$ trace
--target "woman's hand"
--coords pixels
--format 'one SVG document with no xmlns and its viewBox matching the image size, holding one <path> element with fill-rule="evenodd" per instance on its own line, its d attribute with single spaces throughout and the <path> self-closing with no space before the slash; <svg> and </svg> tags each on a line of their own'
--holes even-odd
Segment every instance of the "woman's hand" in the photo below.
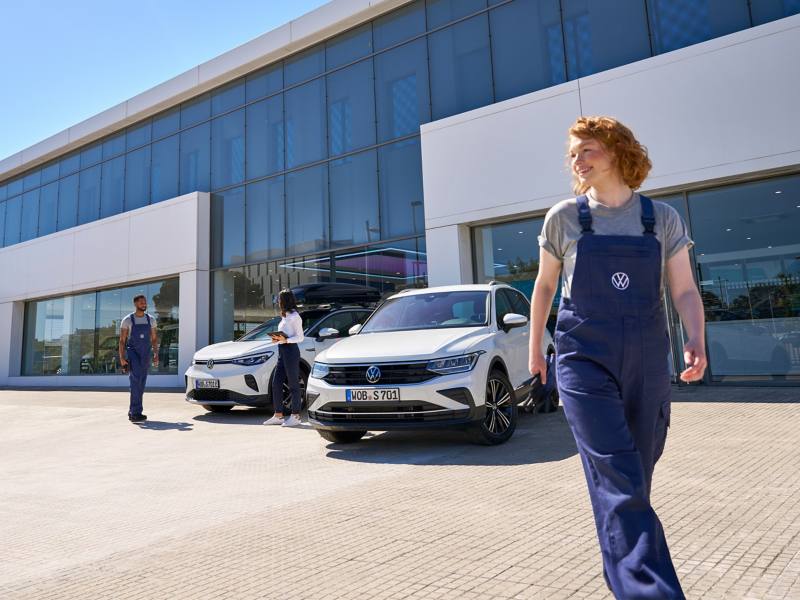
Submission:
<svg viewBox="0 0 800 600">
<path fill-rule="evenodd" d="M 704 345 L 694 340 L 689 340 L 684 346 L 684 360 L 687 367 L 680 375 L 680 379 L 686 382 L 698 381 L 702 378 L 707 366 L 707 361 L 705 353 Z"/>
<path fill-rule="evenodd" d="M 540 379 L 542 384 L 546 383 L 547 364 L 545 359 L 541 352 L 533 352 L 530 357 L 529 362 L 529 370 L 532 376 L 540 375 Z"/>
</svg>

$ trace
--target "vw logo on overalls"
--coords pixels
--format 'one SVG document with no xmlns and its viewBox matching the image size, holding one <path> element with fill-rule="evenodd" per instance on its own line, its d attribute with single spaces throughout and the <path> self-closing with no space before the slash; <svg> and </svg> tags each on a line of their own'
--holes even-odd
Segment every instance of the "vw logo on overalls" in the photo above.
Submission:
<svg viewBox="0 0 800 600">
<path fill-rule="evenodd" d="M 213 359 L 209 359 L 206 364 L 206 365 L 209 370 L 213 369 L 214 365 L 214 363 Z"/>
<path fill-rule="evenodd" d="M 144 334 L 140 334 L 140 338 L 144 338 L 145 337 Z"/>
<path fill-rule="evenodd" d="M 366 374 L 366 378 L 368 382 L 373 384 L 378 382 L 381 376 L 381 372 L 379 368 L 375 366 L 372 366 L 367 369 Z"/>
<path fill-rule="evenodd" d="M 621 272 L 617 272 L 612 277 L 612 282 L 615 288 L 619 290 L 624 290 L 628 288 L 630 282 L 627 274 Z"/>
</svg>

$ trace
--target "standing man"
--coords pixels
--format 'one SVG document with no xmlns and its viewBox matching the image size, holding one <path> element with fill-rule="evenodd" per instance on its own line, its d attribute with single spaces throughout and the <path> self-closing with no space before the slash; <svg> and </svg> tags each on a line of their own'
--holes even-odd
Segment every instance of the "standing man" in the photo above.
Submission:
<svg viewBox="0 0 800 600">
<path fill-rule="evenodd" d="M 147 303 L 144 295 L 139 294 L 133 297 L 135 312 L 125 317 L 122 322 L 119 347 L 120 361 L 123 367 L 128 366 L 130 385 L 130 399 L 129 420 L 134 423 L 144 423 L 147 418 L 143 413 L 143 395 L 149 367 L 151 343 L 154 353 L 153 364 L 158 366 L 158 349 L 156 335 L 156 322 L 155 318 L 146 313 Z M 125 357 L 127 351 L 127 361 Z"/>
</svg>

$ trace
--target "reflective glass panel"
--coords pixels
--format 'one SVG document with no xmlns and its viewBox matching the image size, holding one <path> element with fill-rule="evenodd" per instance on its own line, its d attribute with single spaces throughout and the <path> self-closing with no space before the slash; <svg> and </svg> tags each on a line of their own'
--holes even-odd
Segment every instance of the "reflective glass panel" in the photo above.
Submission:
<svg viewBox="0 0 800 600">
<path fill-rule="evenodd" d="M 100 218 L 104 218 L 110 216 L 122 213 L 124 205 L 125 179 L 125 168 L 126 156 L 120 156 L 112 160 L 107 161 L 102 164 L 102 188 L 100 214 Z"/>
<path fill-rule="evenodd" d="M 38 234 L 39 202 L 39 189 L 23 193 L 22 200 L 22 211 L 20 233 L 20 242 L 24 242 L 36 238 Z"/>
<path fill-rule="evenodd" d="M 210 93 L 205 94 L 181 104 L 180 127 L 183 129 L 209 119 L 211 115 L 211 108 Z"/>
<path fill-rule="evenodd" d="M 74 151 L 62 157 L 60 161 L 60 177 L 63 177 L 79 170 L 80 166 L 80 151 Z M 11 192 L 9 188 L 9 196 Z"/>
<path fill-rule="evenodd" d="M 245 291 L 245 312 L 246 322 L 245 329 L 249 331 L 271 319 L 280 318 L 279 310 L 274 302 L 274 298 L 280 291 L 280 277 L 277 273 L 277 264 L 273 262 L 265 262 L 260 264 L 248 266 L 245 270 L 247 284 Z"/>
<path fill-rule="evenodd" d="M 152 144 L 151 157 L 151 204 L 179 196 L 179 135 L 173 135 Z"/>
<path fill-rule="evenodd" d="M 374 145 L 376 140 L 374 80 L 372 60 L 365 60 L 335 72 L 327 76 L 328 125 L 329 129 L 328 141 L 329 145 L 329 156 L 333 157 L 366 147 Z"/>
<path fill-rule="evenodd" d="M 216 343 L 235 340 L 236 321 L 243 323 L 245 319 L 245 295 L 244 290 L 246 286 L 243 268 L 213 271 L 211 275 L 211 342 Z M 239 336 L 245 333 L 243 327 L 239 332 Z"/>
<path fill-rule="evenodd" d="M 20 242 L 20 232 L 22 212 L 22 196 L 19 195 L 6 201 L 5 205 L 6 209 L 5 222 L 5 227 L 4 246 L 6 247 Z"/>
<path fill-rule="evenodd" d="M 159 355 L 159 365 L 150 365 L 150 373 L 167 374 L 178 374 L 179 336 L 179 292 L 180 280 L 176 278 L 160 282 L 151 283 L 147 284 L 148 313 L 156 319 L 157 327 L 156 333 Z"/>
<path fill-rule="evenodd" d="M 481 10 L 487 8 L 487 0 L 426 0 L 427 22 L 427 26 L 429 30 L 435 29 L 462 18 Z"/>
<path fill-rule="evenodd" d="M 566 72 L 559 0 L 516 0 L 489 12 L 490 21 L 495 92 L 495 101 L 498 102 L 566 82 Z"/>
<path fill-rule="evenodd" d="M 292 86 L 319 75 L 325 72 L 325 51 L 324 44 L 319 44 L 292 56 L 284 60 L 284 82 L 286 87 Z"/>
<path fill-rule="evenodd" d="M 289 256 L 330 248 L 329 237 L 328 167 L 327 163 L 312 167 L 290 173 L 286 177 L 286 238 L 287 252 Z"/>
<path fill-rule="evenodd" d="M 418 133 L 421 125 L 431 121 L 427 49 L 427 39 L 419 39 L 374 57 L 375 69 L 375 86 L 377 114 L 378 143 Z"/>
<path fill-rule="evenodd" d="M 283 87 L 283 60 L 255 72 L 246 76 L 246 100 L 248 103 L 263 97 L 279 92 Z"/>
<path fill-rule="evenodd" d="M 8 189 L 8 194 L 7 194 L 9 198 L 23 192 L 23 178 L 21 175 L 16 177 L 9 181 L 7 189 Z"/>
<path fill-rule="evenodd" d="M 491 104 L 494 100 L 489 39 L 488 17 L 485 13 L 432 34 L 428 38 L 433 119 L 436 120 Z"/>
<path fill-rule="evenodd" d="M 149 205 L 150 201 L 150 180 L 151 158 L 151 146 L 148 145 L 125 155 L 126 161 L 125 194 L 125 202 L 124 209 L 126 212 Z"/>
<path fill-rule="evenodd" d="M 211 117 L 216 116 L 234 109 L 245 104 L 245 79 L 241 78 L 212 91 L 211 96 Z"/>
<path fill-rule="evenodd" d="M 28 191 L 34 188 L 39 186 L 41 182 L 41 170 L 37 169 L 31 172 L 30 172 L 24 176 L 23 183 L 23 187 L 24 191 Z"/>
<path fill-rule="evenodd" d="M 176 132 L 181 128 L 180 121 L 180 106 L 176 106 L 154 117 L 152 121 L 152 139 L 156 140 Z"/>
<path fill-rule="evenodd" d="M 279 94 L 265 100 L 247 106 L 246 111 L 246 179 L 250 180 L 273 174 L 284 170 L 284 128 L 283 95 Z"/>
<path fill-rule="evenodd" d="M 97 141 L 82 148 L 80 158 L 80 167 L 82 169 L 95 164 L 102 160 L 102 141 Z"/>
<path fill-rule="evenodd" d="M 126 150 L 131 150 L 139 147 L 151 141 L 152 125 L 153 119 L 150 118 L 137 124 L 127 128 L 126 133 Z"/>
<path fill-rule="evenodd" d="M 750 10 L 752 17 L 752 22 L 754 26 L 759 25 L 790 16 L 800 14 L 800 0 L 749 0 Z"/>
<path fill-rule="evenodd" d="M 211 121 L 211 189 L 215 190 L 244 182 L 245 178 L 245 110 L 241 109 Z"/>
<path fill-rule="evenodd" d="M 95 221 L 99 218 L 101 187 L 101 166 L 100 164 L 80 172 L 80 182 L 78 212 L 78 226 Z"/>
<path fill-rule="evenodd" d="M 242 234 L 245 230 L 245 187 L 239 187 L 235 189 L 213 194 L 211 200 L 211 254 L 213 267 L 237 265 L 245 263 L 245 240 Z"/>
<path fill-rule="evenodd" d="M 62 358 L 65 316 L 65 298 L 57 298 L 42 301 L 26 303 L 24 325 L 23 375 L 47 375 L 62 374 Z"/>
<path fill-rule="evenodd" d="M 67 297 L 65 301 L 65 322 L 64 331 L 67 332 L 65 342 L 62 352 L 62 374 L 81 375 L 93 374 L 94 370 L 95 342 L 95 323 L 96 293 L 88 293 L 83 295 Z"/>
<path fill-rule="evenodd" d="M 647 0 L 647 6 L 653 40 L 653 53 L 660 54 L 685 47 L 751 27 L 747 2 L 726 0 Z"/>
<path fill-rule="evenodd" d="M 62 179 L 58 182 L 59 188 L 58 217 L 57 223 L 58 231 L 62 231 L 77 225 L 78 201 L 79 179 L 79 174 L 75 174 Z"/>
<path fill-rule="evenodd" d="M 425 4 L 424 0 L 419 0 L 378 18 L 373 21 L 373 35 L 375 51 L 379 51 L 390 47 L 416 36 L 425 33 L 426 27 Z"/>
<path fill-rule="evenodd" d="M 180 195 L 196 191 L 209 191 L 210 181 L 210 124 L 208 122 L 180 133 Z"/>
<path fill-rule="evenodd" d="M 393 292 L 408 288 L 427 287 L 427 265 L 424 237 L 414 238 L 381 244 L 354 248 L 336 252 L 334 275 L 336 282 L 372 286 L 384 293 Z M 363 324 L 364 318 L 363 314 L 358 320 Z"/>
<path fill-rule="evenodd" d="M 336 37 L 326 42 L 326 69 L 331 70 L 352 62 L 360 58 L 367 56 L 372 53 L 372 23 L 367 23 Z"/>
<path fill-rule="evenodd" d="M 0 186 L 0 201 L 4 200 L 7 198 L 8 186 L 4 184 Z"/>
<path fill-rule="evenodd" d="M 320 78 L 285 92 L 285 112 L 286 168 L 289 169 L 301 166 L 327 158 L 327 138 L 326 117 L 325 78 Z"/>
<path fill-rule="evenodd" d="M 0 202 L 0 248 L 4 247 L 5 225 L 6 205 L 5 201 Z"/>
<path fill-rule="evenodd" d="M 123 153 L 126 148 L 126 133 L 124 129 L 123 130 L 105 138 L 104 137 L 102 152 L 104 161 Z"/>
<path fill-rule="evenodd" d="M 56 180 L 59 176 L 59 160 L 55 160 L 43 166 L 42 171 L 41 184 Z"/>
<path fill-rule="evenodd" d="M 122 373 L 119 357 L 120 324 L 124 316 L 132 312 L 131 300 L 134 294 L 127 288 L 97 291 L 95 318 L 95 352 L 92 364 L 92 373 L 105 374 Z M 135 293 L 146 293 L 147 285 L 136 286 Z"/>
<path fill-rule="evenodd" d="M 283 257 L 285 253 L 285 242 L 284 177 L 280 176 L 250 184 L 246 187 L 246 262 L 258 262 L 273 258 Z"/>
<path fill-rule="evenodd" d="M 58 201 L 58 194 L 59 182 L 55 181 L 42 187 L 40 191 L 39 209 L 38 236 L 41 237 L 53 233 L 57 230 Z"/>
<path fill-rule="evenodd" d="M 420 142 L 419 137 L 378 148 L 379 174 L 380 206 L 382 239 L 387 239 L 425 233 L 425 224 L 423 197 L 422 166 Z"/>
<path fill-rule="evenodd" d="M 759 182 L 716 190 L 689 194 L 689 205 L 701 293 L 705 311 L 710 370 L 713 381 L 735 381 L 745 379 L 762 379 L 781 380 L 800 377 L 800 213 L 800 176 Z"/>
<path fill-rule="evenodd" d="M 377 163 L 377 150 L 370 150 L 330 162 L 331 244 L 333 248 L 372 242 L 380 240 L 380 232 Z"/>
</svg>

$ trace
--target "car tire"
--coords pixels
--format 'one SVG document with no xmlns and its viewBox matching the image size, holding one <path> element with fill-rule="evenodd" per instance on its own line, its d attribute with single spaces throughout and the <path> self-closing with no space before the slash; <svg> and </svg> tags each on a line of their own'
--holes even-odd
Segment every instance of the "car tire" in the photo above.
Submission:
<svg viewBox="0 0 800 600">
<path fill-rule="evenodd" d="M 299 375 L 299 379 L 301 391 L 301 411 L 307 408 L 306 397 L 306 393 L 308 378 L 308 374 L 301 369 Z M 287 382 L 284 382 L 283 389 L 283 414 L 287 415 L 292 413 L 291 400 L 291 393 Z"/>
<path fill-rule="evenodd" d="M 213 413 L 223 413 L 228 412 L 232 410 L 233 406 L 227 405 L 229 406 L 223 405 L 202 405 L 206 410 Z"/>
<path fill-rule="evenodd" d="M 482 445 L 498 445 L 504 443 L 513 435 L 517 422 L 518 409 L 516 396 L 512 386 L 506 375 L 498 370 L 492 370 L 487 378 L 485 403 L 486 409 L 485 419 L 479 424 L 467 430 L 467 435 L 475 442 Z"/>
<path fill-rule="evenodd" d="M 365 431 L 332 431 L 319 429 L 318 432 L 321 437 L 327 441 L 334 443 L 347 444 L 356 442 L 362 439 L 367 432 Z"/>
</svg>

